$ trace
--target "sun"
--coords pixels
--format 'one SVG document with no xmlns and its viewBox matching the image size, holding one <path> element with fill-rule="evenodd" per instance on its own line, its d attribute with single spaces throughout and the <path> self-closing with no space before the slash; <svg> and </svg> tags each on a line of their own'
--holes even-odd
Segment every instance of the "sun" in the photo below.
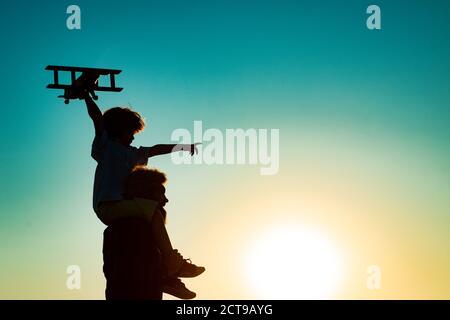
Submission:
<svg viewBox="0 0 450 320">
<path fill-rule="evenodd" d="M 332 299 L 342 279 L 341 262 L 337 249 L 325 236 L 314 229 L 302 226 L 290 225 L 286 226 L 273 227 L 250 245 L 245 254 L 245 275 L 258 298 L 263 299 Z"/>
</svg>

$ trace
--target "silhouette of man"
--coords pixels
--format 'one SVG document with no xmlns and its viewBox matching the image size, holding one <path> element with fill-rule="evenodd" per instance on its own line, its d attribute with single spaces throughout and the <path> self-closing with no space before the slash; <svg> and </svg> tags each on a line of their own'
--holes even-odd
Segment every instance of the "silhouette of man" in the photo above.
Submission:
<svg viewBox="0 0 450 320">
<path fill-rule="evenodd" d="M 154 240 L 153 234 L 146 229 L 153 223 L 141 217 L 127 217 L 119 219 L 108 227 L 104 233 L 104 246 L 103 250 L 104 264 L 104 273 L 107 280 L 106 296 L 107 300 L 122 299 L 162 299 L 162 292 L 172 295 L 181 299 L 192 299 L 196 296 L 195 292 L 189 290 L 181 280 L 177 277 L 170 276 L 167 271 L 167 267 L 163 262 L 161 251 Z M 157 205 L 157 214 L 161 215 L 160 219 L 165 223 L 167 214 L 164 208 L 168 201 L 165 195 L 165 186 L 166 176 L 157 170 L 141 166 L 137 166 L 124 182 L 124 198 L 129 199 L 137 197 L 154 200 Z"/>
<path fill-rule="evenodd" d="M 105 295 L 107 300 L 162 300 L 162 280 L 163 276 L 162 261 L 160 253 L 153 241 L 152 236 L 148 231 L 150 227 L 149 222 L 143 219 L 130 218 L 120 220 L 106 228 L 104 232 L 103 255 L 104 262 L 103 271 L 107 282 L 106 285 Z"/>
</svg>

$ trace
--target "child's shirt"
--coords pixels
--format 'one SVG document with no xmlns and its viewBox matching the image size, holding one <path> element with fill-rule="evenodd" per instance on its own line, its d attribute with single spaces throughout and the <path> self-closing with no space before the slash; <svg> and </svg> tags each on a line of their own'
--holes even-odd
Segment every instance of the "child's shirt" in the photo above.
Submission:
<svg viewBox="0 0 450 320">
<path fill-rule="evenodd" d="M 115 201 L 123 199 L 123 185 L 125 180 L 132 170 L 137 165 L 146 165 L 148 160 L 143 148 L 137 148 L 130 146 L 125 146 L 114 140 L 109 138 L 107 133 L 104 130 L 101 135 L 94 138 L 92 145 L 91 156 L 98 162 L 95 174 L 93 197 L 93 206 L 95 211 L 98 207 L 99 203 L 107 201 Z"/>
</svg>

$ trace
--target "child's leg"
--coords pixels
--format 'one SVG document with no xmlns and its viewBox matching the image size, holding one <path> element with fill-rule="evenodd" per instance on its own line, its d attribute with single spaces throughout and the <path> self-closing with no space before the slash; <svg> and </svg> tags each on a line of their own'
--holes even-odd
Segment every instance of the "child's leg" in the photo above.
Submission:
<svg viewBox="0 0 450 320">
<path fill-rule="evenodd" d="M 206 269 L 187 262 L 178 251 L 173 249 L 167 232 L 162 214 L 157 208 L 159 203 L 152 200 L 141 198 L 135 198 L 130 200 L 122 200 L 102 203 L 96 211 L 97 215 L 102 222 L 108 225 L 117 220 L 123 218 L 132 218 L 130 217 L 142 218 L 151 222 L 151 229 L 152 235 L 157 246 L 161 252 L 169 275 L 173 275 L 177 274 L 182 277 L 194 277 L 202 273 Z"/>
<path fill-rule="evenodd" d="M 173 248 L 171 244 L 169 236 L 166 229 L 163 217 L 160 211 L 156 210 L 155 214 L 153 215 L 153 219 L 151 224 L 153 237 L 156 244 L 159 249 L 165 258 L 173 252 Z"/>
<path fill-rule="evenodd" d="M 179 252 L 172 247 L 169 236 L 165 227 L 164 219 L 162 213 L 158 209 L 153 216 L 152 225 L 152 234 L 157 247 L 160 249 L 165 266 L 166 265 L 168 276 L 191 277 L 196 277 L 205 271 L 205 267 L 199 267 L 185 260 Z"/>
<path fill-rule="evenodd" d="M 99 207 L 96 211 L 96 213 L 99 218 L 104 224 L 109 225 L 115 221 L 122 218 L 130 218 L 134 217 L 139 218 L 143 218 L 150 222 L 152 221 L 154 213 L 159 204 L 158 202 L 152 200 L 140 198 L 134 198 L 136 199 L 115 201 L 101 203 Z"/>
<path fill-rule="evenodd" d="M 142 218 L 150 222 L 152 230 L 152 234 L 157 246 L 160 250 L 164 257 L 165 256 L 169 255 L 173 250 L 167 231 L 165 227 L 164 220 L 162 215 L 157 208 L 159 205 L 156 201 L 140 198 L 135 198 L 135 199 L 110 202 L 103 203 L 96 212 L 101 221 L 107 225 L 109 225 L 115 221 L 122 218 L 132 218 L 130 217 Z"/>
</svg>

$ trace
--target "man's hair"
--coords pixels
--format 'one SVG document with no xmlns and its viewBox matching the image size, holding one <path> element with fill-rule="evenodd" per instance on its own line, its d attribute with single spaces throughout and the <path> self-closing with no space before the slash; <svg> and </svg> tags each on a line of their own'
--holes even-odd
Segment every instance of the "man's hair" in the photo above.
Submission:
<svg viewBox="0 0 450 320">
<path fill-rule="evenodd" d="M 134 111 L 129 108 L 118 107 L 114 107 L 104 112 L 103 117 L 103 121 L 105 129 L 109 136 L 116 138 L 125 133 L 131 133 L 135 134 L 139 132 L 144 129 L 145 123 L 143 119 L 139 113 Z"/>
<path fill-rule="evenodd" d="M 167 179 L 165 174 L 155 169 L 151 169 L 147 167 L 143 166 L 136 166 L 129 175 L 125 181 L 124 188 L 124 192 L 126 197 L 130 198 L 137 197 L 142 197 L 147 194 L 153 194 L 154 192 L 161 191 Z"/>
</svg>

